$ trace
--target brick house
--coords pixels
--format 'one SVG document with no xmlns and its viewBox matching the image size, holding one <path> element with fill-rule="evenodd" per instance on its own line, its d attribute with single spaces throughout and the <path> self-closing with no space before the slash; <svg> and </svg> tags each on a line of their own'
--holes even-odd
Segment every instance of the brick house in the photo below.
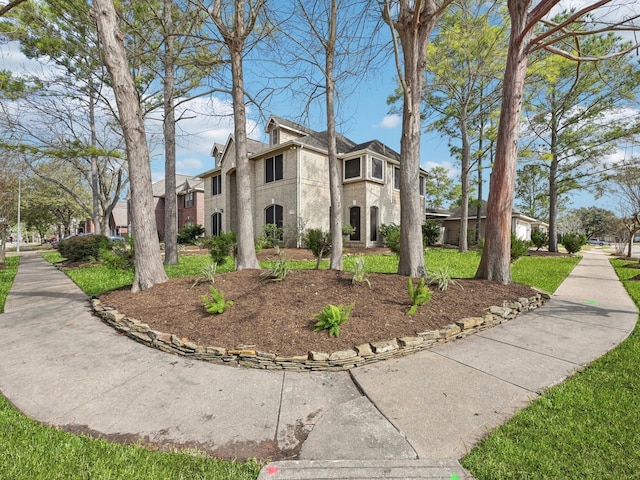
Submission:
<svg viewBox="0 0 640 480">
<path fill-rule="evenodd" d="M 177 209 L 178 230 L 185 225 L 194 224 L 204 225 L 205 221 L 204 198 L 204 190 L 203 186 L 204 182 L 201 178 L 177 174 L 176 179 Z M 152 184 L 156 225 L 161 241 L 164 241 L 165 221 L 164 215 L 165 197 L 165 181 L 164 179 Z"/>
<path fill-rule="evenodd" d="M 327 133 L 314 131 L 280 117 L 271 116 L 265 128 L 269 138 L 268 144 L 248 139 L 248 145 L 251 174 L 255 235 L 261 235 L 265 224 L 276 224 L 284 229 L 283 245 L 288 246 L 300 246 L 300 235 L 303 230 L 314 228 L 329 232 L 330 199 L 327 144 Z M 381 224 L 400 223 L 400 208 L 399 175 L 400 155 L 377 140 L 358 144 L 339 134 L 337 140 L 340 174 L 342 181 L 344 223 L 352 225 L 356 231 L 345 240 L 348 246 L 372 247 L 382 244 L 378 229 Z M 206 234 L 211 237 L 225 231 L 236 231 L 236 183 L 234 139 L 231 135 L 225 145 L 215 143 L 211 153 L 215 163 L 214 168 L 199 175 L 204 181 L 205 222 Z M 420 191 L 424 196 L 424 181 L 427 173 L 421 170 Z"/>
</svg>

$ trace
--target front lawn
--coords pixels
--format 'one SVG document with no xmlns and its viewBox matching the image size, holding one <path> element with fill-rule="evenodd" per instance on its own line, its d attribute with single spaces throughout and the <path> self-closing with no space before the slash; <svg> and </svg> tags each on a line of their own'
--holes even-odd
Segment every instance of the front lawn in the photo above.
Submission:
<svg viewBox="0 0 640 480">
<path fill-rule="evenodd" d="M 548 392 L 495 431 L 463 460 L 462 464 L 479 480 L 539 478 L 558 479 L 626 479 L 637 478 L 640 467 L 640 431 L 638 420 L 640 405 L 640 371 L 637 366 L 640 355 L 640 327 L 636 326 L 631 335 L 616 348 L 593 363 L 583 371 Z M 611 260 L 616 272 L 636 304 L 640 307 L 640 282 L 629 279 L 637 274 L 638 270 L 623 267 L 628 261 Z"/>
<path fill-rule="evenodd" d="M 4 306 L 15 277 L 16 276 L 20 258 L 19 256 L 12 256 L 10 257 L 6 257 L 6 261 L 4 265 L 5 268 L 0 269 L 0 313 L 4 313 Z"/>
</svg>

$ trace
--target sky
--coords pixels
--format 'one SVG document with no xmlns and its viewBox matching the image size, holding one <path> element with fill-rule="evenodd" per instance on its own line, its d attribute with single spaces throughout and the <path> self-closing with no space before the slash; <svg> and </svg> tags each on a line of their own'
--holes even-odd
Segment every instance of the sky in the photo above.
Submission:
<svg viewBox="0 0 640 480">
<path fill-rule="evenodd" d="M 397 76 L 393 59 L 389 57 L 385 66 L 374 76 L 365 79 L 353 93 L 340 99 L 339 107 L 343 121 L 337 130 L 357 143 L 377 139 L 396 151 L 400 151 L 401 117 L 389 113 L 388 97 L 395 89 Z M 178 123 L 177 173 L 195 175 L 213 168 L 213 160 L 210 154 L 214 143 L 225 143 L 233 129 L 232 111 L 227 99 L 217 96 L 206 99 L 199 99 L 189 105 L 188 118 Z M 421 166 L 427 170 L 437 165 L 445 167 L 457 181 L 459 175 L 456 162 L 449 153 L 448 139 L 437 133 L 423 133 L 421 143 Z M 285 92 L 272 102 L 269 109 L 262 112 L 263 117 L 254 109 L 249 108 L 248 112 L 250 137 L 267 142 L 264 130 L 264 117 L 272 114 L 296 121 L 303 107 L 291 102 Z M 39 69 L 40 66 L 22 56 L 15 42 L 0 44 L 0 69 L 7 69 L 15 71 Z M 608 198 L 595 199 L 588 191 L 571 194 L 571 208 L 595 205 L 613 210 L 617 209 L 615 201 Z M 164 174 L 164 165 L 162 145 L 152 145 L 152 175 L 154 180 L 160 180 Z M 307 126 L 315 130 L 326 130 L 319 115 L 311 119 Z M 148 126 L 150 131 L 162 128 L 157 124 Z M 582 5 L 585 1 L 576 1 L 575 5 Z M 249 77 L 246 82 L 249 89 L 251 84 Z"/>
</svg>

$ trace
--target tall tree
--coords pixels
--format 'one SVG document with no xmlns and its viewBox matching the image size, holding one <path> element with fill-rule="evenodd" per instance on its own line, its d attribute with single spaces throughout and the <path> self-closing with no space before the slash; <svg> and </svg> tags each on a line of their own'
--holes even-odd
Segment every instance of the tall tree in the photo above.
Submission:
<svg viewBox="0 0 640 480">
<path fill-rule="evenodd" d="M 168 280 L 161 261 L 159 242 L 156 231 L 151 184 L 151 174 L 149 153 L 142 114 L 135 85 L 129 70 L 122 32 L 118 26 L 113 0 L 94 0 L 92 14 L 97 24 L 99 37 L 104 51 L 104 59 L 110 74 L 127 148 L 127 157 L 129 164 L 131 187 L 131 204 L 133 235 L 136 247 L 135 264 L 135 274 L 132 291 L 144 290 Z"/>
<path fill-rule="evenodd" d="M 182 116 L 176 114 L 177 109 L 198 97 L 210 94 L 212 90 L 201 86 L 203 79 L 209 76 L 219 61 L 217 54 L 204 46 L 200 36 L 204 17 L 191 2 L 178 2 L 174 0 L 129 0 L 122 3 L 122 15 L 126 17 L 127 46 L 129 58 L 135 58 L 133 70 L 140 82 L 141 98 L 145 119 L 151 119 L 156 111 L 161 110 L 165 162 L 164 231 L 160 232 L 165 244 L 164 264 L 178 264 L 177 230 L 176 153 L 176 127 Z M 162 83 L 162 91 L 154 87 L 158 83 Z"/>
<path fill-rule="evenodd" d="M 627 256 L 631 258 L 634 238 L 640 230 L 640 169 L 637 158 L 631 158 L 617 164 L 608 177 L 607 182 L 603 188 L 609 196 L 618 198 L 619 212 L 622 218 L 622 224 L 626 232 L 627 252 Z"/>
<path fill-rule="evenodd" d="M 252 37 L 257 37 L 268 29 L 266 18 L 259 31 L 255 31 L 265 7 L 265 0 L 238 0 L 216 1 L 210 7 L 200 0 L 196 3 L 211 19 L 215 27 L 215 31 L 228 53 L 232 79 L 231 93 L 234 116 L 234 137 L 237 190 L 237 231 L 238 243 L 236 265 L 238 269 L 260 269 L 256 256 L 253 221 L 253 210 L 251 198 L 251 175 L 248 157 L 245 94 L 243 66 L 243 58 L 247 50 L 252 44 Z"/>
<path fill-rule="evenodd" d="M 456 199 L 460 198 L 460 187 L 454 184 L 454 180 L 450 177 L 447 169 L 441 166 L 436 166 L 427 171 L 427 176 L 425 182 L 425 200 L 427 208 L 435 209 L 448 208 Z"/>
<path fill-rule="evenodd" d="M 505 283 L 511 282 L 510 265 L 511 216 L 513 200 L 522 100 L 529 55 L 536 50 L 545 49 L 576 61 L 587 61 L 598 60 L 591 57 L 582 56 L 580 48 L 581 40 L 591 32 L 580 30 L 569 30 L 568 27 L 599 7 L 608 4 L 612 0 L 602 0 L 590 3 L 558 24 L 545 20 L 549 27 L 545 31 L 534 36 L 534 28 L 560 0 L 541 0 L 531 11 L 532 0 L 509 0 L 508 5 L 511 22 L 510 37 L 503 86 L 501 112 L 498 131 L 495 161 L 490 183 L 490 189 L 487 207 L 486 237 L 480 264 L 475 277 Z M 629 28 L 629 20 L 606 27 L 611 30 Z M 621 55 L 633 49 L 631 47 L 607 56 Z M 574 50 L 567 51 L 557 45 L 564 41 L 566 46 Z M 600 34 L 602 29 L 596 29 Z"/>
<path fill-rule="evenodd" d="M 453 149 L 460 162 L 461 208 L 459 250 L 465 252 L 468 247 L 467 243 L 471 174 L 474 167 L 482 171 L 481 163 L 488 144 L 486 122 L 492 110 L 496 109 L 499 96 L 500 77 L 506 53 L 506 29 L 501 4 L 474 0 L 457 0 L 440 19 L 438 33 L 427 47 L 426 68 L 425 117 L 431 119 L 430 129 L 437 130 L 450 137 L 459 140 L 460 144 Z"/>
<path fill-rule="evenodd" d="M 549 201 L 548 194 L 548 175 L 543 166 L 538 164 L 526 164 L 517 171 L 515 190 L 516 207 L 527 216 L 547 222 L 549 209 L 548 208 Z"/>
<path fill-rule="evenodd" d="M 390 27 L 393 39 L 397 70 L 403 94 L 403 103 L 400 176 L 401 222 L 401 241 L 398 274 L 421 277 L 426 274 L 421 228 L 424 209 L 419 196 L 421 114 L 421 103 L 423 96 L 423 81 L 427 44 L 440 14 L 448 7 L 452 0 L 423 0 L 419 1 L 401 0 L 397 1 L 385 0 L 383 4 L 383 18 Z"/>
<path fill-rule="evenodd" d="M 330 229 L 332 240 L 330 269 L 343 270 L 343 241 L 342 228 L 344 212 L 338 154 L 336 126 L 339 120 L 337 109 L 339 98 L 349 94 L 366 75 L 371 73 L 372 61 L 380 50 L 376 45 L 376 33 L 371 24 L 373 20 L 369 2 L 360 0 L 298 0 L 292 3 L 292 12 L 287 12 L 288 22 L 282 27 L 290 44 L 287 48 L 285 67 L 291 73 L 293 89 L 287 87 L 287 93 L 294 91 L 304 101 L 304 111 L 307 116 L 313 102 L 323 96 L 327 130 L 329 182 L 331 203 L 330 216 Z M 273 39 L 281 45 L 281 36 Z M 316 92 L 309 96 L 309 91 Z"/>
<path fill-rule="evenodd" d="M 41 163 L 64 158 L 90 183 L 92 194 L 90 201 L 80 203 L 92 221 L 97 232 L 108 234 L 108 219 L 127 182 L 126 166 L 120 151 L 121 133 L 113 128 L 114 120 L 111 102 L 103 93 L 108 82 L 107 73 L 100 60 L 96 29 L 89 14 L 89 7 L 84 0 L 47 0 L 40 2 L 27 3 L 12 11 L 11 18 L 0 25 L 5 34 L 20 42 L 22 51 L 27 57 L 55 67 L 48 69 L 49 74 L 31 79 L 32 87 L 25 92 L 20 105 L 8 110 L 8 120 L 14 135 L 14 147 L 29 153 L 25 158 L 36 171 Z M 64 185 L 50 177 L 51 182 L 64 189 Z"/>
<path fill-rule="evenodd" d="M 626 137 L 630 130 L 637 129 L 638 120 L 625 118 L 619 113 L 626 107 L 633 108 L 640 83 L 640 72 L 635 61 L 628 56 L 605 58 L 612 52 L 620 51 L 628 46 L 611 33 L 588 36 L 580 42 L 580 54 L 593 58 L 603 58 L 598 62 L 577 62 L 570 59 L 545 52 L 533 56 L 534 62 L 529 70 L 528 93 L 524 106 L 527 123 L 526 136 L 536 143 L 531 152 L 538 158 L 543 158 L 548 178 L 549 251 L 558 250 L 556 221 L 561 195 L 573 190 L 589 187 L 600 181 L 602 174 L 606 169 L 602 158 L 614 151 L 617 140 Z M 558 24 L 568 17 L 567 13 L 553 18 L 553 24 Z M 595 28 L 594 22 L 587 16 L 581 25 L 581 29 L 590 24 Z"/>
</svg>

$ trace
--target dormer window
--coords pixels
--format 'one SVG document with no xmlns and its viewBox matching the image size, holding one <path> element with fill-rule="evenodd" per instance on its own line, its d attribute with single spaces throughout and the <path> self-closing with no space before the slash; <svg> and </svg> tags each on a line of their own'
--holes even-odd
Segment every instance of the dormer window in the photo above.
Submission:
<svg viewBox="0 0 640 480">
<path fill-rule="evenodd" d="M 279 143 L 279 129 L 274 127 L 270 132 L 270 143 L 271 145 L 275 145 Z"/>
</svg>

